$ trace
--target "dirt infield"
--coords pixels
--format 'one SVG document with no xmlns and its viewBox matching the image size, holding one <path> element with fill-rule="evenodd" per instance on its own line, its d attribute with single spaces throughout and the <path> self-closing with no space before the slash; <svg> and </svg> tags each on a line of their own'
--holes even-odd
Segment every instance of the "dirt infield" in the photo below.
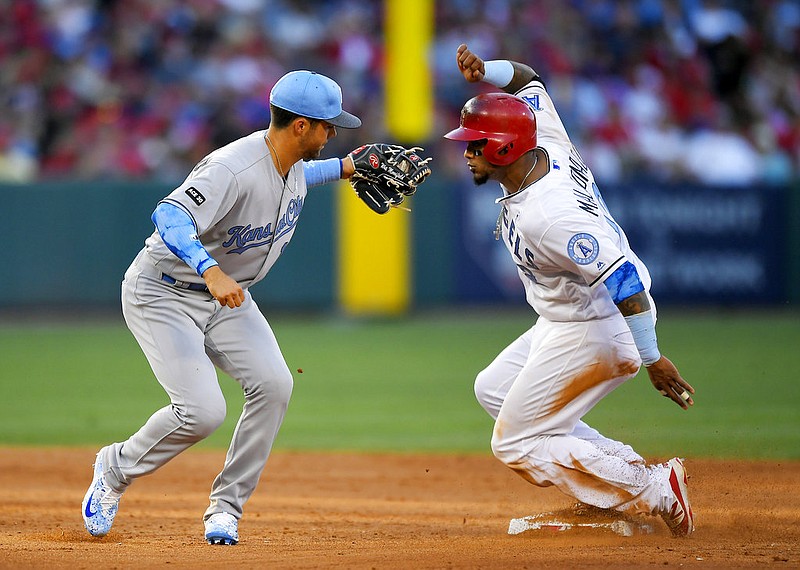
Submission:
<svg viewBox="0 0 800 570">
<path fill-rule="evenodd" d="M 124 496 L 113 531 L 105 538 L 92 538 L 84 531 L 79 507 L 90 478 L 94 449 L 0 449 L 0 568 L 212 568 L 330 568 L 341 569 L 500 568 L 673 567 L 722 568 L 760 566 L 800 568 L 800 462 L 738 462 L 689 459 L 690 493 L 697 520 L 697 532 L 688 539 L 672 539 L 659 519 L 654 534 L 623 537 L 602 529 L 583 529 L 564 532 L 530 531 L 511 537 L 507 532 L 510 519 L 570 506 L 570 501 L 556 490 L 533 488 L 490 456 L 374 455 L 275 452 L 259 487 L 249 503 L 240 525 L 241 543 L 234 547 L 209 546 L 203 541 L 201 519 L 210 485 L 224 458 L 223 452 L 189 451 L 152 476 L 137 481 Z"/>
</svg>

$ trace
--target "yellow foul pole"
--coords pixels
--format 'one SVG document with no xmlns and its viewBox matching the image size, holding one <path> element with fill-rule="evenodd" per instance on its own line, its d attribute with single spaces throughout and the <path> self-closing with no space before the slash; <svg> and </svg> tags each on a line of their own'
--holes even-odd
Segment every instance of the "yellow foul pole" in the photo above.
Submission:
<svg viewBox="0 0 800 570">
<path fill-rule="evenodd" d="M 410 305 L 412 288 L 411 265 L 410 212 L 396 208 L 383 215 L 377 215 L 357 198 L 349 184 L 343 180 L 338 191 L 339 293 L 340 304 L 346 313 L 357 315 L 395 315 L 404 313 Z M 410 146 L 418 145 L 428 137 L 433 120 L 433 87 L 428 56 L 433 34 L 434 0 L 385 0 L 385 43 L 386 61 L 385 92 L 385 112 L 388 130 L 394 142 Z M 402 206 L 407 206 L 412 201 L 407 199 Z"/>
</svg>

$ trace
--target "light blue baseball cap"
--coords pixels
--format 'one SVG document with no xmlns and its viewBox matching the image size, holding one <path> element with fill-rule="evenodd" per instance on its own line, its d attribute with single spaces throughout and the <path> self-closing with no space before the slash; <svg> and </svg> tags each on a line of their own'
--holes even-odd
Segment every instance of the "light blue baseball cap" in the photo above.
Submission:
<svg viewBox="0 0 800 570">
<path fill-rule="evenodd" d="M 303 70 L 296 70 L 288 73 L 279 79 L 271 91 L 269 101 L 272 105 L 304 117 L 323 120 L 335 126 L 345 128 L 356 128 L 361 126 L 361 120 L 357 117 L 342 109 L 342 92 L 340 87 L 335 81 L 319 73 Z"/>
</svg>

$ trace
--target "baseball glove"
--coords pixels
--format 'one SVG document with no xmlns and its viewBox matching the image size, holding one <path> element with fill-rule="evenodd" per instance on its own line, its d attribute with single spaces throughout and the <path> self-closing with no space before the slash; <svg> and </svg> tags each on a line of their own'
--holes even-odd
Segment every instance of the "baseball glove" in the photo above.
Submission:
<svg viewBox="0 0 800 570">
<path fill-rule="evenodd" d="M 423 149 L 416 147 L 408 149 L 402 146 L 382 143 L 374 143 L 359 147 L 349 154 L 355 166 L 355 172 L 350 178 L 350 182 L 359 198 L 378 214 L 385 214 L 392 207 L 401 204 L 405 197 L 414 194 L 417 188 L 432 172 L 428 164 L 430 158 L 423 159 L 417 152 Z"/>
</svg>

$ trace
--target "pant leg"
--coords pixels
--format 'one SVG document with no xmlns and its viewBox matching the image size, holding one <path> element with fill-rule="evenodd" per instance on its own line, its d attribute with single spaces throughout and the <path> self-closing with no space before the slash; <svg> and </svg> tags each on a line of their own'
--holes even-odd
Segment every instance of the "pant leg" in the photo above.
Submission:
<svg viewBox="0 0 800 570">
<path fill-rule="evenodd" d="M 204 325 L 218 307 L 209 295 L 175 289 L 151 276 L 140 274 L 133 265 L 126 275 L 122 288 L 123 314 L 127 324 L 143 351 L 158 381 L 169 396 L 170 404 L 154 413 L 140 429 L 124 442 L 112 444 L 103 450 L 105 463 L 111 469 L 107 479 L 113 488 L 122 491 L 135 479 L 154 471 L 187 448 L 211 434 L 224 421 L 226 410 L 225 401 L 219 386 L 215 368 L 205 352 Z"/>
<path fill-rule="evenodd" d="M 631 446 L 605 436 L 582 421 L 579 421 L 572 433 L 573 436 L 591 443 L 607 455 L 611 455 L 619 458 L 629 463 L 644 465 L 646 462 Z"/>
<path fill-rule="evenodd" d="M 504 400 L 508 392 L 526 363 L 530 352 L 531 339 L 534 333 L 534 327 L 527 331 L 508 346 L 483 370 L 477 375 L 474 385 L 474 392 L 479 403 L 490 416 L 496 420 Z"/>
<path fill-rule="evenodd" d="M 564 493 L 582 502 L 600 507 L 636 512 L 652 512 L 659 507 L 664 492 L 663 469 L 659 466 L 644 466 L 607 453 L 589 439 L 583 439 L 575 435 L 592 436 L 580 424 L 580 419 L 606 395 L 637 372 L 640 361 L 626 324 L 621 317 L 580 323 L 553 323 L 540 318 L 535 328 L 527 361 L 508 391 L 498 414 L 492 440 L 492 449 L 496 456 L 528 481 L 541 486 L 555 485 Z"/>
<path fill-rule="evenodd" d="M 268 458 L 286 412 L 293 388 L 293 379 L 271 328 L 248 292 L 244 304 L 235 310 L 223 311 L 208 330 L 207 348 L 214 362 L 241 385 L 245 395 L 245 403 L 233 435 L 222 470 L 213 483 L 210 498 L 210 504 L 203 518 L 219 512 L 228 512 L 238 518 L 242 517 L 243 507 L 255 489 Z"/>
<path fill-rule="evenodd" d="M 476 398 L 480 404 L 492 418 L 496 420 L 507 394 L 520 372 L 527 362 L 530 351 L 533 328 L 531 328 L 509 345 L 483 370 L 477 375 L 474 386 Z M 580 439 L 591 442 L 605 454 L 619 457 L 630 463 L 637 463 L 644 464 L 645 460 L 628 445 L 604 436 L 581 420 L 577 422 L 572 435 Z"/>
</svg>

